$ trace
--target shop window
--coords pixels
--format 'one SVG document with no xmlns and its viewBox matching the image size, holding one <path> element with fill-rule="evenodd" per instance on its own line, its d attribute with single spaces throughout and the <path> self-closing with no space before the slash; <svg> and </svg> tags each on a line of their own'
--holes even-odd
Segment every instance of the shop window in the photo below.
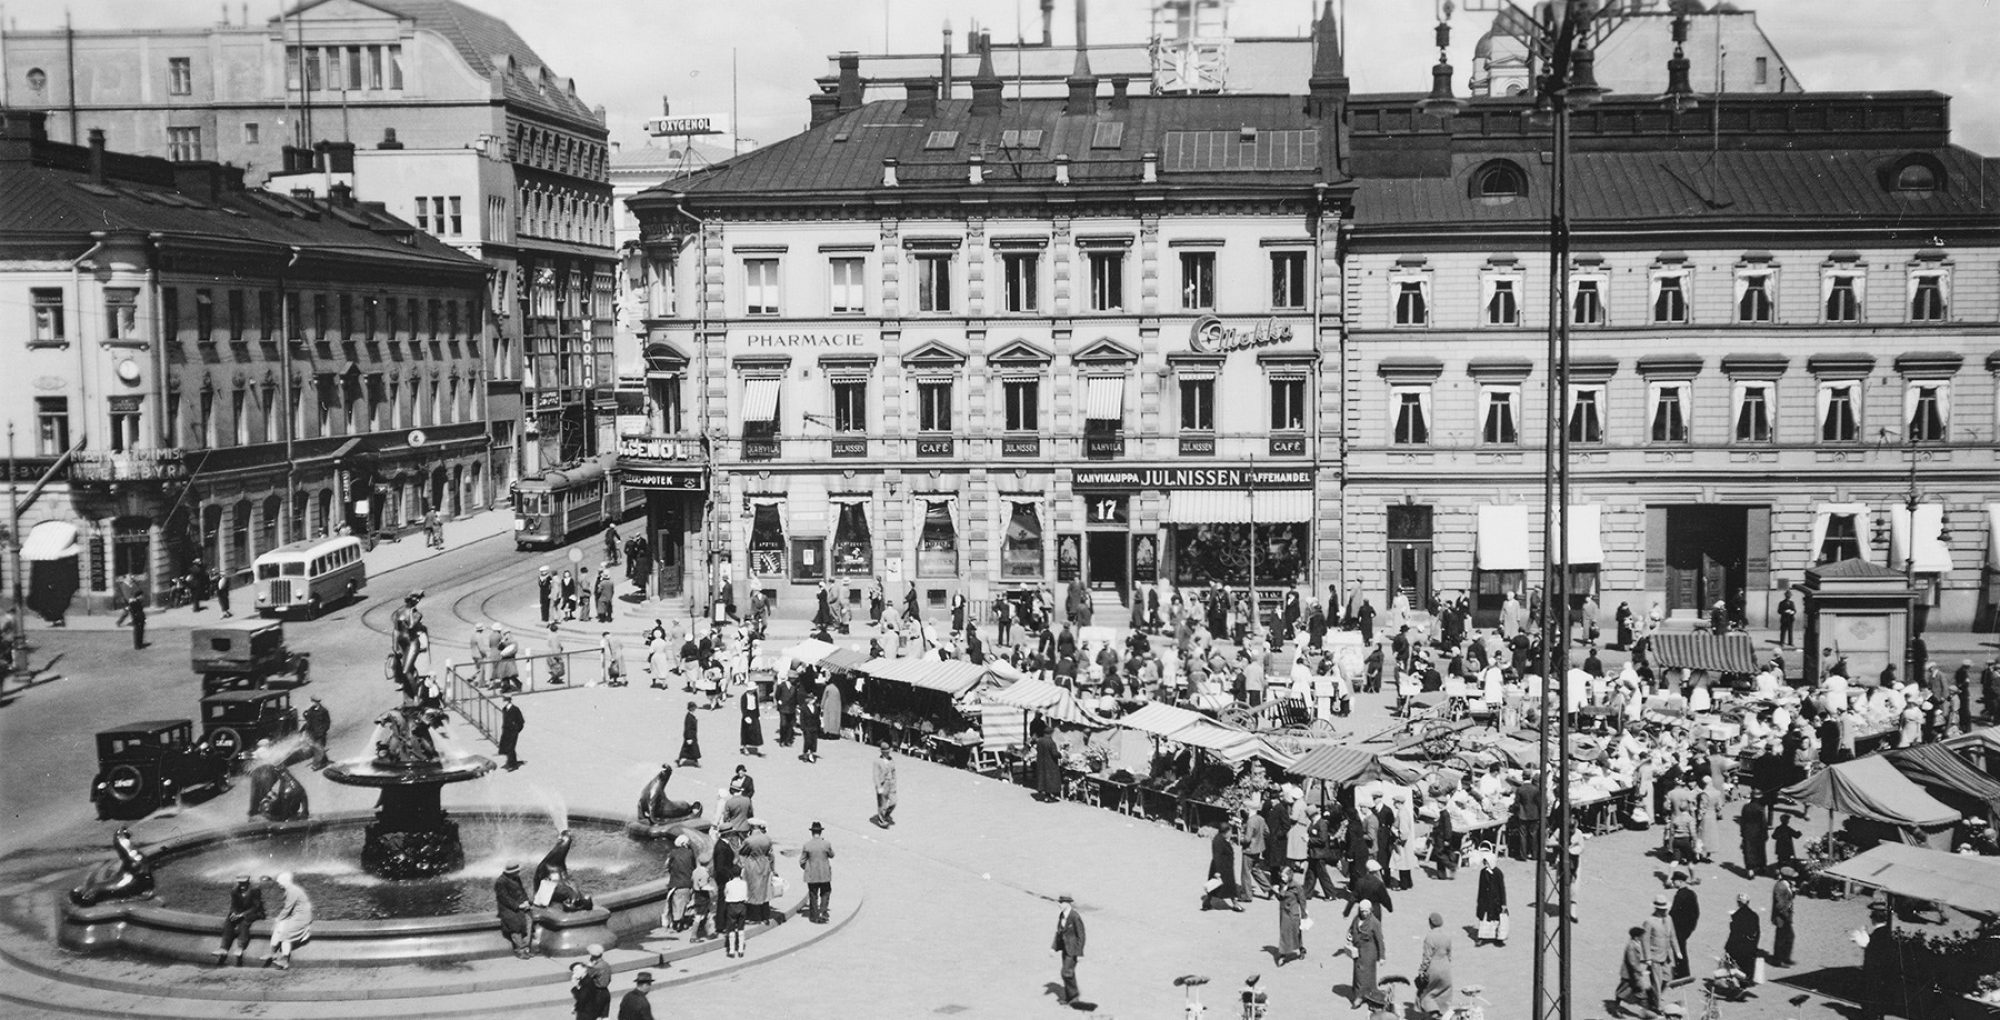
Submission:
<svg viewBox="0 0 2000 1020">
<path fill-rule="evenodd" d="M 1820 432 L 1821 442 L 1854 442 L 1860 438 L 1861 409 L 1860 405 L 1861 381 L 1856 380 L 1821 381 L 1818 392 Z"/>
<path fill-rule="evenodd" d="M 1125 289 L 1123 273 L 1125 256 L 1123 251 L 1091 251 L 1087 254 L 1090 291 L 1090 310 L 1101 312 L 1123 311 L 1125 305 Z"/>
<path fill-rule="evenodd" d="M 864 279 L 864 259 L 857 257 L 836 257 L 829 260 L 829 311 L 834 314 L 858 314 L 866 311 L 866 289 Z"/>
<path fill-rule="evenodd" d="M 1392 387 L 1393 441 L 1394 445 L 1424 445 L 1428 443 L 1429 431 L 1431 395 L 1429 386 Z"/>
<path fill-rule="evenodd" d="M 1251 583 L 1253 558 L 1257 585 L 1293 585 L 1305 576 L 1308 526 L 1300 523 L 1256 524 L 1254 542 L 1250 524 L 1211 524 L 1174 527 L 1172 536 L 1175 552 L 1175 584 L 1187 587 L 1203 587 L 1215 582 L 1238 587 Z"/>
<path fill-rule="evenodd" d="M 832 571 L 837 576 L 873 576 L 872 539 L 866 512 L 866 504 L 858 500 L 837 503 L 839 511 L 835 526 L 832 547 Z"/>
<path fill-rule="evenodd" d="M 1684 443 L 1690 440 L 1687 413 L 1687 383 L 1652 383 L 1652 405 L 1650 435 L 1654 443 Z"/>
<path fill-rule="evenodd" d="M 1735 385 L 1735 440 L 1740 443 L 1767 443 L 1773 440 L 1772 416 L 1773 388 L 1769 382 L 1740 382 Z"/>
<path fill-rule="evenodd" d="M 1774 318 L 1774 304 L 1771 292 L 1771 273 L 1746 273 L 1738 275 L 1737 321 L 1743 323 L 1771 323 Z"/>
<path fill-rule="evenodd" d="M 1039 513 L 1034 503 L 1012 503 L 1009 520 L 1004 533 L 1001 554 L 1002 577 L 1010 579 L 1037 578 L 1043 574 L 1043 533 Z"/>
<path fill-rule="evenodd" d="M 1216 257 L 1213 251 L 1188 251 L 1180 253 L 1181 285 L 1181 307 L 1186 310 L 1213 310 L 1215 306 L 1215 279 Z"/>
<path fill-rule="evenodd" d="M 1003 278 L 1005 310 L 1012 313 L 1032 313 L 1039 309 L 1038 294 L 1039 254 L 1035 252 L 1007 252 L 1002 255 Z"/>
<path fill-rule="evenodd" d="M 920 530 L 918 548 L 918 577 L 956 577 L 958 572 L 957 535 L 949 500 L 925 500 L 925 511 Z"/>
<path fill-rule="evenodd" d="M 840 433 L 864 433 L 867 428 L 867 382 L 865 378 L 835 379 L 831 384 L 833 403 L 833 430 Z"/>
<path fill-rule="evenodd" d="M 1572 386 L 1569 415 L 1567 423 L 1568 439 L 1571 443 L 1596 444 L 1604 441 L 1604 409 L 1605 387 L 1601 385 Z"/>
<path fill-rule="evenodd" d="M 754 506 L 750 540 L 751 573 L 758 576 L 779 577 L 786 575 L 786 551 L 785 538 L 778 505 L 774 503 L 761 503 Z"/>
<path fill-rule="evenodd" d="M 1481 442 L 1487 445 L 1515 445 L 1519 443 L 1519 388 L 1512 386 L 1490 386 L 1482 388 Z"/>
<path fill-rule="evenodd" d="M 1488 292 L 1484 307 L 1486 324 L 1492 326 L 1512 326 L 1520 324 L 1519 280 L 1515 278 L 1488 277 L 1484 282 Z"/>
<path fill-rule="evenodd" d="M 1010 432 L 1033 432 L 1039 430 L 1039 381 L 1034 379 L 1007 379 L 1002 382 L 1003 398 L 1005 402 L 1005 429 Z"/>
<path fill-rule="evenodd" d="M 1180 403 L 1180 430 L 1185 431 L 1209 432 L 1215 430 L 1215 417 L 1214 396 L 1215 382 L 1212 377 L 1184 378 L 1179 380 Z M 1274 417 L 1275 413 L 1275 397 L 1274 393 Z"/>
<path fill-rule="evenodd" d="M 1910 383 L 1906 390 L 1906 403 L 1907 435 L 1911 442 L 1942 442 L 1948 438 L 1949 418 L 1949 389 L 1944 382 Z"/>
<path fill-rule="evenodd" d="M 1275 311 L 1300 310 L 1306 307 L 1306 273 L 1307 251 L 1279 251 L 1271 253 L 1271 309 Z"/>
</svg>

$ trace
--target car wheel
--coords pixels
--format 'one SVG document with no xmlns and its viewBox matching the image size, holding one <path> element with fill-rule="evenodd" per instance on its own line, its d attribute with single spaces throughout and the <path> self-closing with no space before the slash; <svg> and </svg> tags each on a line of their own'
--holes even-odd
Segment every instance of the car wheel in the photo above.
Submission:
<svg viewBox="0 0 2000 1020">
<path fill-rule="evenodd" d="M 306 607 L 306 613 L 309 618 L 316 618 L 322 613 L 322 604 L 319 598 L 315 596 L 310 599 Z"/>
<path fill-rule="evenodd" d="M 232 760 L 246 750 L 244 738 L 235 727 L 223 726 L 211 730 L 208 735 L 208 739 L 218 755 Z"/>
<path fill-rule="evenodd" d="M 101 816 L 112 815 L 129 818 L 142 817 L 150 813 L 158 806 L 160 797 L 159 783 L 149 779 L 144 771 L 131 764 L 117 764 L 107 770 L 104 794 L 99 806 Z"/>
</svg>

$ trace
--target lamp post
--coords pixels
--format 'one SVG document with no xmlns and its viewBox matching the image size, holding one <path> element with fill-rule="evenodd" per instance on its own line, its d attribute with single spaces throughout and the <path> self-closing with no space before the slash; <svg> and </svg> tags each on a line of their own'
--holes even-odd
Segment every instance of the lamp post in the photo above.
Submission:
<svg viewBox="0 0 2000 1020">
<path fill-rule="evenodd" d="M 21 554 L 19 494 L 17 484 L 14 423 L 10 420 L 7 427 L 7 479 L 10 517 L 7 532 L 9 543 L 9 558 L 12 571 L 12 609 L 8 631 L 5 637 L 10 645 L 9 672 L 26 673 L 26 650 L 23 611 L 24 604 L 22 574 L 25 569 Z"/>
<path fill-rule="evenodd" d="M 1546 343 L 1546 402 L 1544 448 L 1543 590 L 1540 634 L 1542 685 L 1537 782 L 1556 807 L 1545 804 L 1532 835 L 1536 863 L 1532 1016 L 1569 1020 L 1572 1015 L 1571 874 L 1568 851 L 1573 831 L 1566 749 L 1569 736 L 1569 626 L 1567 516 L 1569 497 L 1567 406 L 1570 359 L 1570 230 L 1568 184 L 1571 111 L 1595 104 L 1606 92 L 1595 80 L 1593 47 L 1642 6 L 1602 0 L 1556 0 L 1536 5 L 1532 14 L 1512 0 L 1466 0 L 1466 9 L 1494 12 L 1523 37 L 1533 61 L 1535 111 L 1551 124 L 1548 328 Z M 1433 69 L 1433 90 L 1418 106 L 1424 113 L 1449 116 L 1465 105 L 1450 94 L 1452 72 L 1446 56 L 1451 0 L 1439 5 L 1439 62 Z M 1677 115 L 1695 107 L 1685 54 L 1686 14 L 1674 19 L 1675 54 L 1668 64 L 1668 88 L 1659 100 Z M 1540 905 L 1548 903 L 1553 881 L 1557 907 L 1553 921 Z M 1546 967 L 1551 951 L 1558 961 L 1553 983 Z M 1547 821 L 1550 810 L 1559 810 L 1560 820 L 1553 833 Z"/>
<path fill-rule="evenodd" d="M 1928 592 L 1920 585 L 1917 570 L 1918 510 L 1922 502 L 1922 493 L 1918 487 L 1917 470 L 1921 452 L 1916 434 L 1913 429 L 1906 439 L 1908 465 L 1904 503 L 1906 513 L 1903 540 L 1903 569 L 1907 584 L 1915 596 L 1911 604 L 1905 648 L 1903 681 L 1915 684 L 1923 674 L 1927 660 L 1922 639 L 1928 613 Z M 1886 428 L 1881 434 L 1885 444 L 1891 435 Z M 1941 513 L 1941 536 L 1943 526 Z"/>
</svg>

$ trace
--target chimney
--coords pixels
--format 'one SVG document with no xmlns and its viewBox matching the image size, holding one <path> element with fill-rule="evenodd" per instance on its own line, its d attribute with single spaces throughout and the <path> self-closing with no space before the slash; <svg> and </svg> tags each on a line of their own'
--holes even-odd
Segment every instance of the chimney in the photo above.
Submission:
<svg viewBox="0 0 2000 1020">
<path fill-rule="evenodd" d="M 1053 47 L 1052 34 L 1052 26 L 1054 11 L 1054 0 L 1040 0 L 1040 9 L 1042 25 L 1042 36 L 1040 46 L 1048 48 Z"/>
<path fill-rule="evenodd" d="M 970 113 L 975 116 L 995 115 L 1001 112 L 1004 88 L 1004 83 L 994 71 L 989 44 L 982 46 L 980 64 L 971 82 L 972 97 Z"/>
<path fill-rule="evenodd" d="M 100 128 L 91 128 L 88 134 L 89 152 L 89 171 L 92 182 L 103 183 L 106 175 L 105 166 L 106 138 L 104 130 Z"/>
<path fill-rule="evenodd" d="M 1122 75 L 1112 77 L 1112 93 L 1109 104 L 1110 109 L 1121 110 L 1129 109 L 1130 104 L 1128 91 L 1129 87 L 1129 77 Z"/>
<path fill-rule="evenodd" d="M 215 202 L 225 189 L 224 183 L 226 172 L 235 169 L 210 161 L 178 162 L 172 165 L 175 192 L 206 202 Z M 235 179 L 240 183 L 241 171 L 235 172 Z"/>
<path fill-rule="evenodd" d="M 45 112 L 14 109 L 0 109 L 0 136 L 8 140 L 28 142 L 46 141 L 48 137 L 46 130 L 46 116 Z"/>
<path fill-rule="evenodd" d="M 1313 53 L 1313 66 L 1308 82 L 1307 114 L 1315 118 L 1338 118 L 1341 105 L 1349 91 L 1349 82 L 1345 73 L 1337 22 L 1333 13 L 1331 0 L 1326 0 L 1320 16 L 1315 22 L 1312 33 Z"/>
<path fill-rule="evenodd" d="M 1066 80 L 1067 98 L 1064 111 L 1066 115 L 1085 115 L 1095 113 L 1095 96 L 1097 81 L 1091 69 L 1088 57 L 1087 28 L 1087 0 L 1076 0 L 1076 55 L 1072 75 Z"/>
<path fill-rule="evenodd" d="M 808 127 L 815 127 L 838 117 L 840 112 L 838 108 L 839 98 L 832 90 L 833 86 L 826 85 L 818 92 L 809 97 L 810 114 Z"/>
<path fill-rule="evenodd" d="M 846 51 L 839 54 L 838 59 L 839 74 L 837 91 L 838 99 L 838 110 L 843 113 L 860 108 L 863 101 L 863 86 L 859 71 L 860 57 L 857 52 Z"/>
<path fill-rule="evenodd" d="M 946 99 L 950 96 L 953 83 L 953 72 L 952 63 L 954 56 L 952 44 L 953 32 L 950 21 L 946 20 L 943 25 L 943 42 L 941 52 L 941 93 Z M 968 39 L 973 34 L 969 32 Z"/>
<path fill-rule="evenodd" d="M 329 203 L 334 206 L 346 208 L 351 208 L 355 204 L 352 186 L 343 182 L 336 182 L 329 187 Z"/>
<path fill-rule="evenodd" d="M 320 168 L 323 172 L 352 174 L 354 167 L 354 159 L 355 145 L 350 142 L 329 141 L 320 141 L 314 148 L 322 155 Z"/>
<path fill-rule="evenodd" d="M 405 147 L 397 138 L 396 129 L 392 127 L 385 127 L 384 132 L 384 138 L 375 146 L 379 150 L 399 150 Z"/>
<path fill-rule="evenodd" d="M 906 82 L 906 98 L 903 113 L 906 118 L 924 120 L 936 116 L 938 109 L 939 86 L 936 81 L 928 79 L 919 79 Z"/>
</svg>

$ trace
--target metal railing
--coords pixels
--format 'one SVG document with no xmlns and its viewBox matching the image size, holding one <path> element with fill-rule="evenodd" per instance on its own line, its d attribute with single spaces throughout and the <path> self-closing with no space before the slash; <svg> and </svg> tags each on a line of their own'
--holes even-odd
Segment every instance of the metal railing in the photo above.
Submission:
<svg viewBox="0 0 2000 1020">
<path fill-rule="evenodd" d="M 463 717 L 487 739 L 497 741 L 500 729 L 501 696 L 519 697 L 602 684 L 608 680 L 605 657 L 594 644 L 587 648 L 519 656 L 511 661 L 519 689 L 502 689 L 499 685 L 500 660 L 488 660 L 482 668 L 471 663 L 445 663 L 440 684 L 446 706 Z M 563 682 L 554 682 L 558 661 Z M 627 664 L 626 679 L 631 679 L 631 664 Z"/>
</svg>

